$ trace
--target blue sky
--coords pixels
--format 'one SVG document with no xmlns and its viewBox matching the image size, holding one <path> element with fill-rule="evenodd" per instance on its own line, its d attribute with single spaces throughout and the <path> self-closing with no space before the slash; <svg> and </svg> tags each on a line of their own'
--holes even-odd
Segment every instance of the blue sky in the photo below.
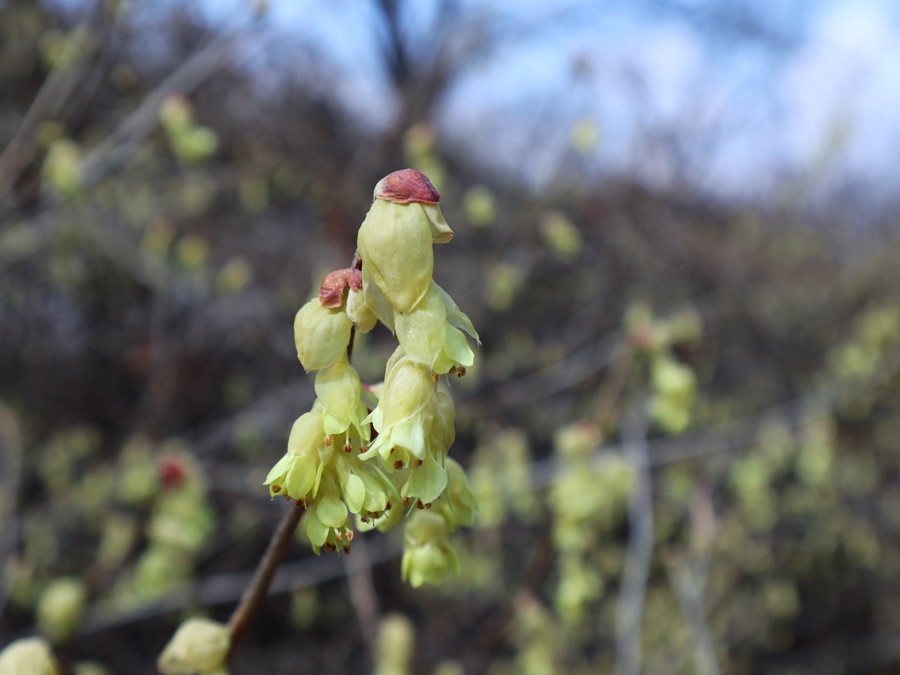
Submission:
<svg viewBox="0 0 900 675">
<path fill-rule="evenodd" d="M 497 168 L 516 170 L 537 183 L 548 181 L 571 154 L 568 132 L 580 120 L 593 120 L 602 140 L 585 163 L 597 171 L 628 172 L 660 183 L 687 178 L 711 189 L 740 194 L 774 189 L 784 168 L 828 186 L 850 177 L 867 182 L 883 193 L 897 194 L 900 180 L 893 168 L 900 144 L 900 4 L 891 0 L 773 0 L 758 3 L 760 20 L 797 37 L 793 48 L 774 54 L 755 43 L 684 20 L 681 12 L 661 12 L 653 0 L 550 3 L 525 0 L 464 1 L 470 12 L 499 18 L 520 27 L 523 33 L 468 69 L 452 90 L 438 119 L 441 133 L 457 142 L 468 142 Z M 379 127 L 390 120 L 394 104 L 376 56 L 371 5 L 367 0 L 271 0 L 270 22 L 314 46 L 344 74 L 334 93 L 366 123 Z M 434 2 L 415 0 L 407 25 L 413 32 L 431 21 Z M 242 0 L 215 3 L 214 13 L 222 22 L 238 21 L 248 3 Z M 724 11 L 744 3 L 733 0 L 681 0 L 685 9 Z M 572 77 L 574 61 L 588 62 L 590 76 Z M 570 19 L 560 19 L 566 8 L 576 8 Z"/>
</svg>

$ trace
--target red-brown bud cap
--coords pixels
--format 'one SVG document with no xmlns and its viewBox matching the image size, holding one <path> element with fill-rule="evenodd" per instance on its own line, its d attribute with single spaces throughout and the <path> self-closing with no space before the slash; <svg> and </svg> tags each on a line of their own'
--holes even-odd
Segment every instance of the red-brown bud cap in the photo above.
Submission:
<svg viewBox="0 0 900 675">
<path fill-rule="evenodd" d="M 387 201 L 400 204 L 418 203 L 429 204 L 436 204 L 440 201 L 441 196 L 426 176 L 422 173 L 413 169 L 403 169 L 394 172 L 380 180 L 374 189 L 374 197 Z"/>
</svg>

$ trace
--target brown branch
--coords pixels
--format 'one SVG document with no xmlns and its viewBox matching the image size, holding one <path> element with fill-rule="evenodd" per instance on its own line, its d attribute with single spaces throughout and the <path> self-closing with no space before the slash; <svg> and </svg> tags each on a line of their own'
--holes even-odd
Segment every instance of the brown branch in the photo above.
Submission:
<svg viewBox="0 0 900 675">
<path fill-rule="evenodd" d="M 270 585 L 278 568 L 285 556 L 294 533 L 304 510 L 300 504 L 296 503 L 286 511 L 273 535 L 250 583 L 245 590 L 238 605 L 234 611 L 228 624 L 231 640 L 228 661 L 232 659 L 245 634 L 268 592 Z"/>
</svg>

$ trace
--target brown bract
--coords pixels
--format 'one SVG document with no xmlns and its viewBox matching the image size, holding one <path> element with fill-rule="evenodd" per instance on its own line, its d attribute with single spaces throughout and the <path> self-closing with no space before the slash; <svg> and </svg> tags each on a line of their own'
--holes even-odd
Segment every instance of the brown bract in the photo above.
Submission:
<svg viewBox="0 0 900 675">
<path fill-rule="evenodd" d="M 360 270 L 349 268 L 332 271 L 326 276 L 321 285 L 318 299 L 321 305 L 330 308 L 337 308 L 342 305 L 344 288 L 348 286 L 352 289 L 357 290 L 361 289 L 362 285 L 362 274 Z"/>
<path fill-rule="evenodd" d="M 422 173 L 413 169 L 402 169 L 394 172 L 383 178 L 375 187 L 374 196 L 379 199 L 395 203 L 404 204 L 414 203 L 437 204 L 441 197 L 428 178 Z"/>
</svg>

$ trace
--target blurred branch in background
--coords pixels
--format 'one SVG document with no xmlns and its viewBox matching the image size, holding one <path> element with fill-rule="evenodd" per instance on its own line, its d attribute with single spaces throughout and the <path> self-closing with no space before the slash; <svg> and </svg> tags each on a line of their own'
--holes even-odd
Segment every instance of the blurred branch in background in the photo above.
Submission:
<svg viewBox="0 0 900 675">
<path fill-rule="evenodd" d="M 628 510 L 629 533 L 616 612 L 616 675 L 633 675 L 642 671 L 643 634 L 641 627 L 645 595 L 649 578 L 654 539 L 653 524 L 653 502 L 647 441 L 647 426 L 643 411 L 646 402 L 640 398 L 623 423 L 623 439 L 625 455 L 635 475 L 635 482 Z"/>
</svg>

